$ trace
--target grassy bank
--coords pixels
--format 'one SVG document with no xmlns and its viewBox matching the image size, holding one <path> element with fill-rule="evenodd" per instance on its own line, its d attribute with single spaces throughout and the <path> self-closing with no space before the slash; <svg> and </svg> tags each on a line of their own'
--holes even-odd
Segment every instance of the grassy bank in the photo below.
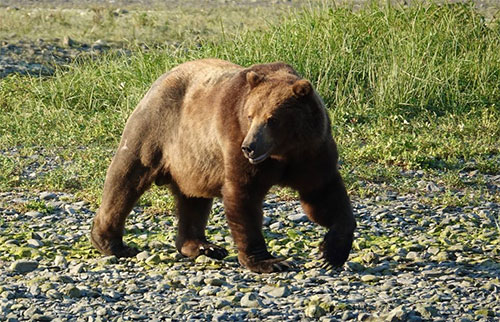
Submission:
<svg viewBox="0 0 500 322">
<path fill-rule="evenodd" d="M 94 203 L 98 200 L 106 169 L 118 141 L 126 119 L 155 78 L 180 62 L 203 57 L 218 57 L 244 65 L 274 61 L 286 61 L 312 81 L 324 99 L 332 118 L 332 130 L 340 148 L 344 174 L 351 192 L 362 194 L 370 193 L 367 183 L 380 181 L 395 185 L 394 189 L 411 190 L 417 178 L 401 182 L 400 171 L 411 169 L 440 174 L 444 185 L 453 189 L 483 189 L 482 182 L 471 188 L 458 179 L 459 171 L 477 169 L 482 174 L 500 173 L 500 27 L 494 23 L 485 26 L 480 16 L 466 5 L 420 7 L 402 9 L 371 7 L 355 12 L 345 9 L 308 10 L 293 14 L 279 24 L 257 31 L 242 32 L 236 36 L 223 33 L 196 46 L 191 44 L 145 51 L 135 50 L 131 56 L 108 55 L 98 60 L 83 60 L 61 69 L 51 78 L 8 77 L 0 82 L 0 150 L 0 189 L 4 191 L 17 188 L 62 190 L 75 192 Z M 36 162 L 42 168 L 47 159 L 58 165 L 34 178 L 25 178 L 22 170 Z M 154 189 L 144 200 L 162 208 L 170 203 Z M 460 200 L 444 195 L 443 200 L 452 203 L 471 202 L 466 199 Z M 487 198 L 498 200 L 498 196 L 491 195 Z"/>
</svg>

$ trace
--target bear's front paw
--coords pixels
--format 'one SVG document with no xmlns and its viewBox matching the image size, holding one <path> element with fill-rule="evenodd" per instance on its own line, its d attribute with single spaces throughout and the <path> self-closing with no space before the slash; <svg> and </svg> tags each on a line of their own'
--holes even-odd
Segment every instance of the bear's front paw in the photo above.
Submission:
<svg viewBox="0 0 500 322">
<path fill-rule="evenodd" d="M 334 267 L 341 267 L 347 260 L 352 246 L 353 238 L 352 234 L 347 236 L 340 236 L 332 227 L 325 236 L 323 241 L 320 246 L 320 251 L 322 252 L 322 256 L 328 264 Z"/>
<path fill-rule="evenodd" d="M 93 231 L 92 230 L 91 237 L 91 241 L 94 247 L 98 249 L 102 254 L 107 255 L 113 255 L 119 258 L 128 257 L 132 257 L 136 256 L 139 252 L 137 249 L 126 245 L 122 242 L 121 238 L 113 239 L 108 239 L 104 238 Z"/>
<path fill-rule="evenodd" d="M 267 273 L 288 271 L 293 267 L 292 263 L 285 261 L 285 258 L 276 258 L 269 254 L 264 259 L 251 256 L 242 255 L 238 255 L 240 264 L 245 267 L 254 272 L 261 273 Z"/>
<path fill-rule="evenodd" d="M 224 248 L 220 246 L 218 246 L 214 244 L 209 243 L 205 243 L 201 245 L 200 244 L 199 251 L 200 249 L 200 254 L 203 254 L 211 258 L 221 260 L 227 256 L 228 256 L 228 251 Z"/>
</svg>

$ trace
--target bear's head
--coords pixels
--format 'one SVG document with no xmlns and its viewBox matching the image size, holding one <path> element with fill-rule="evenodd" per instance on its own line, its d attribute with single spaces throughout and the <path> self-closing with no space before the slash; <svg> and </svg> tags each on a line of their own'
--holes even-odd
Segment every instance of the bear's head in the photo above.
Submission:
<svg viewBox="0 0 500 322">
<path fill-rule="evenodd" d="M 264 161 L 269 157 L 277 159 L 285 159 L 292 154 L 307 150 L 325 138 L 328 125 L 328 118 L 322 101 L 314 90 L 311 83 L 307 80 L 300 78 L 294 70 L 288 65 L 280 63 L 265 65 L 260 65 L 245 71 L 248 93 L 240 117 L 241 127 L 245 137 L 242 143 L 241 148 L 244 155 L 253 165 Z"/>
</svg>

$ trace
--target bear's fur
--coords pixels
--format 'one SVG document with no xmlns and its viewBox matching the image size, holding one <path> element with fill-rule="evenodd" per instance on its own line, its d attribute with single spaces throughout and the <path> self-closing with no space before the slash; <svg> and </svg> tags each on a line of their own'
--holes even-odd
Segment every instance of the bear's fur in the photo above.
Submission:
<svg viewBox="0 0 500 322">
<path fill-rule="evenodd" d="M 282 63 L 259 64 L 246 68 L 221 60 L 205 59 L 181 64 L 159 78 L 140 102 L 126 124 L 119 147 L 107 172 L 101 205 L 94 220 L 91 235 L 92 244 L 103 253 L 120 257 L 134 256 L 138 250 L 126 246 L 122 241 L 125 219 L 138 199 L 152 184 L 168 184 L 176 200 L 178 223 L 176 246 L 180 253 L 191 258 L 201 254 L 220 259 L 228 255 L 226 250 L 207 241 L 205 229 L 213 198 L 222 197 L 229 227 L 238 251 L 239 263 L 255 272 L 270 272 L 285 269 L 289 264 L 269 254 L 262 232 L 262 203 L 267 192 L 273 185 L 288 186 L 298 191 L 304 211 L 312 221 L 329 229 L 321 246 L 324 258 L 332 266 L 342 266 L 349 254 L 356 225 L 349 198 L 338 170 L 338 152 L 330 131 L 330 122 L 323 103 L 309 81 L 302 79 L 289 65 Z"/>
</svg>

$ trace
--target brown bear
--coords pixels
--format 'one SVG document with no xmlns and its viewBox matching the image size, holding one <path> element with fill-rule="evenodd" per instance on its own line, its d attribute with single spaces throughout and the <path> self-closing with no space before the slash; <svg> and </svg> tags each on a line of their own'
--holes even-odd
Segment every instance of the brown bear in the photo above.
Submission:
<svg viewBox="0 0 500 322">
<path fill-rule="evenodd" d="M 303 209 L 310 220 L 330 229 L 321 245 L 322 254 L 328 264 L 341 267 L 348 258 L 356 225 L 350 201 L 338 169 L 338 151 L 330 131 L 330 121 L 322 101 L 308 80 L 302 79 L 292 67 L 284 63 L 259 64 L 246 68 L 218 59 L 204 59 L 181 64 L 159 78 L 153 85 L 128 119 L 117 151 L 107 172 L 101 205 L 94 219 L 91 235 L 92 244 L 104 254 L 127 257 L 136 255 L 137 250 L 125 245 L 122 240 L 126 218 L 138 199 L 151 184 L 167 184 L 175 197 L 178 222 L 176 246 L 180 254 L 193 258 L 201 254 L 222 260 L 228 254 L 226 250 L 207 241 L 205 230 L 213 198 L 222 196 L 226 216 L 233 239 L 237 247 L 240 264 L 255 272 L 271 272 L 286 269 L 288 265 L 283 259 L 273 257 L 268 251 L 262 232 L 262 206 L 265 195 L 273 185 L 288 186 L 298 191 Z"/>
</svg>

